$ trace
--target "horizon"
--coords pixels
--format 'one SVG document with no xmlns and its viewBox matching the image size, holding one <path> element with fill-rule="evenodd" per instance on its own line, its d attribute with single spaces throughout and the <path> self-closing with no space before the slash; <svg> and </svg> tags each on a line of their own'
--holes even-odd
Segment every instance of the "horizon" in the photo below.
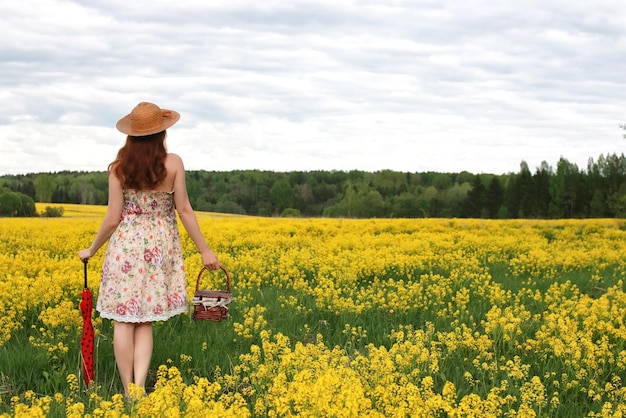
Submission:
<svg viewBox="0 0 626 418">
<path fill-rule="evenodd" d="M 467 173 L 475 175 L 484 175 L 503 176 L 519 174 L 522 164 L 526 161 L 521 161 L 517 171 L 512 171 L 504 173 L 478 172 L 474 172 L 466 170 L 456 171 L 408 171 L 389 169 L 370 170 L 352 169 L 323 169 L 301 170 L 291 170 L 285 171 L 266 169 L 240 169 L 222 170 L 200 169 L 185 169 L 186 173 L 200 171 L 221 173 L 255 171 L 262 172 L 283 173 L 287 174 L 297 172 L 311 173 L 316 172 L 343 172 L 347 173 L 355 171 L 373 174 L 388 171 L 409 174 L 423 174 L 427 173 L 446 174 L 456 174 Z M 67 173 L 71 174 L 82 173 L 106 173 L 107 170 L 69 170 L 27 172 L 29 173 L 0 173 L 0 177 L 21 176 L 25 177 L 46 174 L 54 175 Z M 620 153 L 601 154 L 596 157 L 589 157 L 587 164 L 583 168 L 562 155 L 554 165 L 545 160 L 541 163 L 546 163 L 553 172 L 557 167 L 558 162 L 563 159 L 576 166 L 581 173 L 586 173 L 589 162 L 598 163 L 599 157 L 607 157 L 613 155 L 624 158 L 626 154 Z M 534 174 L 541 168 L 541 164 L 533 168 L 528 164 L 529 171 Z"/>
</svg>

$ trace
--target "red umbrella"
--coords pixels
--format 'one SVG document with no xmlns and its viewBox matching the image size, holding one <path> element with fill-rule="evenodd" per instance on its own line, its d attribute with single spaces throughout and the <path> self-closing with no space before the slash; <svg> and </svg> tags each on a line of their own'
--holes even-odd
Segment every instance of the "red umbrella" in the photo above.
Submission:
<svg viewBox="0 0 626 418">
<path fill-rule="evenodd" d="M 83 260 L 84 264 L 84 288 L 82 292 L 82 298 L 80 303 L 80 307 L 83 319 L 83 331 L 81 341 L 82 364 L 83 368 L 83 376 L 86 384 L 88 387 L 93 380 L 94 360 L 93 356 L 94 352 L 94 331 L 91 318 L 92 316 L 93 296 L 87 285 L 87 266 L 88 260 Z"/>
</svg>

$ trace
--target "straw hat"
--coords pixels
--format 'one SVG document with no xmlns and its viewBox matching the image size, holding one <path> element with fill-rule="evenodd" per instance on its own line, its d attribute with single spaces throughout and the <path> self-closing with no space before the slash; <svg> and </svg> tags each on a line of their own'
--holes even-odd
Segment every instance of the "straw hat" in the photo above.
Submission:
<svg viewBox="0 0 626 418">
<path fill-rule="evenodd" d="M 141 102 L 127 115 L 118 121 L 116 126 L 119 131 L 131 136 L 145 136 L 157 133 L 165 130 L 175 124 L 180 118 L 180 114 L 172 110 L 162 109 L 153 103 Z"/>
</svg>

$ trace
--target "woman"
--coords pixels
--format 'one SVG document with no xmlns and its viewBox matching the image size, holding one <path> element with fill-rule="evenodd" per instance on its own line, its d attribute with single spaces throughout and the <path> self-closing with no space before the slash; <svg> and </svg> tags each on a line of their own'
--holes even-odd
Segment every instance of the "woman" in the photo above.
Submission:
<svg viewBox="0 0 626 418">
<path fill-rule="evenodd" d="M 165 320 L 188 310 L 186 284 L 181 242 L 176 221 L 176 210 L 185 228 L 201 255 L 204 267 L 215 270 L 220 269 L 220 262 L 205 241 L 188 198 L 183 163 L 179 156 L 167 152 L 165 146 L 166 130 L 178 121 L 180 116 L 177 112 L 160 108 L 155 104 L 142 102 L 117 123 L 117 130 L 128 135 L 125 144 L 119 151 L 116 159 L 108 166 L 109 195 L 107 212 L 91 246 L 79 252 L 80 260 L 88 260 L 108 240 L 103 266 L 101 283 L 96 308 L 102 317 L 114 321 L 114 354 L 126 396 L 130 382 L 144 388 L 151 359 L 153 346 L 152 322 Z"/>
</svg>

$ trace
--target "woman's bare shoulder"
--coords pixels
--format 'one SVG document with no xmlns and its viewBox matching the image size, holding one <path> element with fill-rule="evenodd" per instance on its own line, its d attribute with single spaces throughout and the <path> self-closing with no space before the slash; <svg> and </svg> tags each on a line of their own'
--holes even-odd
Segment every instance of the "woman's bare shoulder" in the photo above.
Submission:
<svg viewBox="0 0 626 418">
<path fill-rule="evenodd" d="M 167 154 L 166 158 L 169 159 L 178 160 L 182 160 L 180 156 L 178 154 L 174 153 L 167 153 Z"/>
<path fill-rule="evenodd" d="M 166 157 L 166 162 L 165 160 L 166 165 L 172 164 L 170 165 L 174 166 L 182 166 L 183 164 L 182 158 L 178 155 L 174 153 L 168 153 Z"/>
</svg>

